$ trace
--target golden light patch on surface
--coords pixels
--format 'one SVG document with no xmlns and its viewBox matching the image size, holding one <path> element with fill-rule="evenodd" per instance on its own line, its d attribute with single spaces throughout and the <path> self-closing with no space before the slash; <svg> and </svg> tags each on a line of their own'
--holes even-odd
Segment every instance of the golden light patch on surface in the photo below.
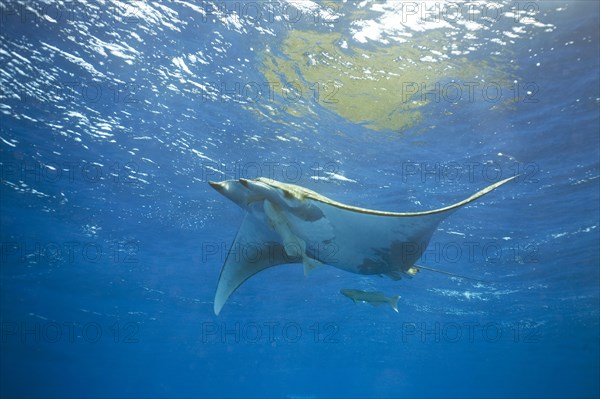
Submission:
<svg viewBox="0 0 600 399">
<path fill-rule="evenodd" d="M 474 61 L 465 57 L 448 57 L 450 45 L 443 31 L 430 31 L 413 38 L 409 42 L 384 45 L 349 46 L 342 48 L 340 43 L 346 40 L 341 33 L 330 33 L 307 30 L 291 30 L 278 49 L 263 53 L 261 70 L 277 97 L 276 106 L 260 111 L 263 116 L 273 120 L 285 120 L 286 114 L 296 117 L 316 116 L 317 107 L 323 107 L 353 123 L 359 124 L 376 131 L 390 130 L 399 132 L 420 122 L 423 118 L 422 107 L 431 101 L 431 96 L 420 95 L 422 86 L 431 91 L 437 83 L 457 80 L 471 81 L 484 78 L 508 83 L 508 74 L 496 68 L 492 68 L 485 60 Z M 422 61 L 423 56 L 439 54 L 435 62 Z M 418 95 L 410 96 L 418 86 Z"/>
</svg>

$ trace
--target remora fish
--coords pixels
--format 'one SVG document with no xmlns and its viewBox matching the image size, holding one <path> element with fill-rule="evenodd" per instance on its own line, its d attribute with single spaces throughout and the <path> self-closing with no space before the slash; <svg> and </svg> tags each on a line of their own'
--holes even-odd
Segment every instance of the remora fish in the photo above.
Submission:
<svg viewBox="0 0 600 399">
<path fill-rule="evenodd" d="M 388 304 L 392 307 L 395 312 L 399 312 L 397 307 L 400 296 L 386 297 L 382 292 L 376 291 L 365 291 L 353 289 L 341 289 L 340 292 L 344 295 L 353 300 L 354 304 L 358 301 L 363 302 L 367 302 L 374 306 L 378 306 L 382 304 Z"/>
<path fill-rule="evenodd" d="M 214 189 L 234 202 L 247 212 L 230 251 L 222 268 L 215 296 L 214 307 L 215 315 L 219 313 L 229 297 L 244 281 L 263 270 L 276 265 L 295 263 L 303 263 L 305 275 L 318 266 L 325 264 L 354 273 L 368 275 L 385 275 L 395 280 L 416 274 L 415 263 L 422 255 L 438 225 L 447 217 L 459 208 L 472 202 L 516 177 L 516 175 L 488 186 L 464 200 L 443 208 L 420 212 L 390 212 L 367 209 L 340 203 L 306 188 L 265 178 L 231 180 L 209 183 Z"/>
</svg>

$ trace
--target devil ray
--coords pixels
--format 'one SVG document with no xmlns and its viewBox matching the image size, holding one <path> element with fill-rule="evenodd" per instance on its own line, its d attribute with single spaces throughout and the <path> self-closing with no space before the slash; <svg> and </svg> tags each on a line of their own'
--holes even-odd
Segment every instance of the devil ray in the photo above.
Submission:
<svg viewBox="0 0 600 399">
<path fill-rule="evenodd" d="M 217 287 L 214 303 L 215 315 L 219 313 L 230 296 L 244 281 L 259 272 L 273 266 L 292 263 L 303 263 L 305 275 L 318 266 L 329 265 L 349 272 L 366 275 L 385 275 L 395 280 L 400 279 L 403 275 L 412 276 L 419 270 L 415 263 L 425 251 L 439 223 L 459 208 L 474 201 L 515 178 L 511 177 L 490 185 L 464 200 L 443 208 L 421 212 L 386 212 L 357 207 L 337 202 L 309 189 L 265 178 L 230 180 L 208 183 L 217 191 L 237 204 L 247 212 L 230 251 L 223 265 Z M 252 255 L 244 255 L 242 251 L 250 251 Z"/>
</svg>

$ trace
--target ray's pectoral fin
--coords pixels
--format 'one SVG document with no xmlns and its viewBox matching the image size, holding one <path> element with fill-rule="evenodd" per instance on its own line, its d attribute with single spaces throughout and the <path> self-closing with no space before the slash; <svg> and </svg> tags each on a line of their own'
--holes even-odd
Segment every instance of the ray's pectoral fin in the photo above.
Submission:
<svg viewBox="0 0 600 399">
<path fill-rule="evenodd" d="M 247 279 L 263 270 L 276 265 L 301 262 L 301 258 L 287 253 L 276 235 L 267 227 L 256 222 L 252 216 L 247 215 L 243 221 L 222 268 L 214 300 L 214 311 L 217 316 L 230 295 Z"/>
</svg>

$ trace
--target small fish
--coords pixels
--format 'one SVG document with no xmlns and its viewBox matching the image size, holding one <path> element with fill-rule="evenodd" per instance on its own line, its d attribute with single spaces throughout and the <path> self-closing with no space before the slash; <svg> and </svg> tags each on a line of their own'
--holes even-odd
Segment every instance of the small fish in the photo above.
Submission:
<svg viewBox="0 0 600 399">
<path fill-rule="evenodd" d="M 358 301 L 367 302 L 374 306 L 378 306 L 386 303 L 390 305 L 395 312 L 399 312 L 397 306 L 400 296 L 386 297 L 383 292 L 375 291 L 365 291 L 353 289 L 341 289 L 340 293 L 352 299 L 355 303 Z"/>
</svg>

